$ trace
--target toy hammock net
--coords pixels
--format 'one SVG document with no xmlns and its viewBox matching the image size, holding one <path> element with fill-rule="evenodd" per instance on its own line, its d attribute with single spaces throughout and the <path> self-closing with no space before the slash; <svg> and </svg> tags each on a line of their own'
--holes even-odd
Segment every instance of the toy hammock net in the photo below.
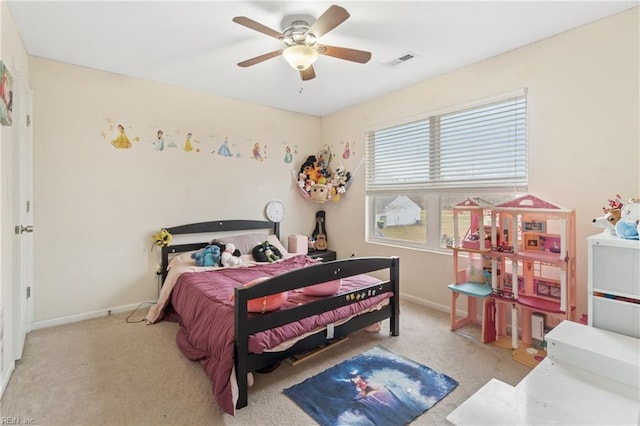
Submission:
<svg viewBox="0 0 640 426">
<path fill-rule="evenodd" d="M 353 173 L 347 171 L 340 165 L 334 173 L 330 173 L 328 177 L 323 174 L 321 170 L 312 169 L 307 172 L 303 172 L 305 165 L 301 166 L 301 172 L 296 175 L 295 171 L 291 169 L 291 174 L 299 193 L 304 199 L 319 203 L 324 203 L 330 200 L 334 202 L 339 201 L 342 195 L 344 195 L 351 184 L 353 178 L 358 172 L 364 162 L 363 157 Z"/>
</svg>

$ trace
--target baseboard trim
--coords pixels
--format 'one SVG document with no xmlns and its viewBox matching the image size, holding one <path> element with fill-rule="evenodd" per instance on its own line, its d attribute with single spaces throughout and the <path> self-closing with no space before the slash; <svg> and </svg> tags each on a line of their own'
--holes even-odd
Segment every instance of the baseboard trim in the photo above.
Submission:
<svg viewBox="0 0 640 426">
<path fill-rule="evenodd" d="M 450 306 L 434 303 L 425 299 L 417 298 L 417 297 L 401 293 L 401 298 L 404 300 L 408 300 L 417 304 L 450 314 L 451 309 Z M 456 316 L 463 317 L 467 315 L 467 311 L 463 310 L 456 310 Z M 475 320 L 479 323 L 482 321 L 481 311 Z"/>
<path fill-rule="evenodd" d="M 7 370 L 3 375 L 2 378 L 1 386 L 0 391 L 0 398 L 4 395 L 4 391 L 5 391 L 7 387 L 12 374 L 15 368 L 15 361 L 12 361 Z"/>
<path fill-rule="evenodd" d="M 423 306 L 435 309 L 436 310 L 448 313 L 450 312 L 450 307 L 447 305 L 438 304 L 427 300 L 403 293 L 400 293 L 401 300 L 407 300 L 420 305 Z"/>
<path fill-rule="evenodd" d="M 144 301 L 144 302 L 105 309 L 79 314 L 61 317 L 52 319 L 33 322 L 31 329 L 34 330 L 72 323 L 106 316 L 116 313 L 128 312 L 132 311 L 138 307 L 143 303 L 155 303 L 155 301 Z"/>
</svg>

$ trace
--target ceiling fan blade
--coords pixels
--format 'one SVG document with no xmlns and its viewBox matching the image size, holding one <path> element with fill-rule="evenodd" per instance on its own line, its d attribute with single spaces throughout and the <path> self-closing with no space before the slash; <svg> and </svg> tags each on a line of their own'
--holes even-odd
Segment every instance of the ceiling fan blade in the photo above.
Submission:
<svg viewBox="0 0 640 426">
<path fill-rule="evenodd" d="M 278 56 L 282 54 L 283 48 L 278 50 L 274 51 L 255 57 L 241 62 L 236 65 L 243 67 L 248 67 L 259 63 Z"/>
<path fill-rule="evenodd" d="M 300 75 L 302 80 L 305 81 L 310 80 L 316 77 L 315 72 L 313 66 L 309 66 L 307 69 L 303 70 L 300 71 Z"/>
<path fill-rule="evenodd" d="M 312 24 L 307 33 L 315 35 L 316 39 L 320 37 L 333 29 L 350 17 L 350 14 L 343 8 L 336 5 L 332 5 Z"/>
<path fill-rule="evenodd" d="M 281 39 L 286 37 L 283 34 L 247 17 L 243 16 L 238 16 L 233 18 L 233 22 L 235 22 L 246 27 L 259 32 L 280 40 Z"/>
<path fill-rule="evenodd" d="M 337 58 L 359 63 L 366 63 L 370 60 L 371 56 L 370 52 L 347 48 L 338 47 L 325 45 L 316 45 L 316 51 L 320 54 Z"/>
</svg>

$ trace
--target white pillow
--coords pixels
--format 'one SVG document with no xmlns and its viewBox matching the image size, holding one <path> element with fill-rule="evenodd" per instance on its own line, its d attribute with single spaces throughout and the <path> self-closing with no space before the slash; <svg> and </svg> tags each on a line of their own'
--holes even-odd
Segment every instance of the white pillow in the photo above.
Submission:
<svg viewBox="0 0 640 426">
<path fill-rule="evenodd" d="M 264 242 L 267 238 L 267 233 L 247 233 L 249 234 L 244 234 L 228 236 L 213 239 L 212 242 L 219 242 L 225 244 L 233 243 L 238 250 L 239 250 L 241 254 L 251 254 L 254 247 Z"/>
<path fill-rule="evenodd" d="M 191 252 L 186 252 L 172 257 L 169 262 L 167 270 L 171 269 L 172 267 L 176 267 L 188 265 L 194 266 L 196 265 L 195 261 L 191 256 L 194 251 L 189 251 Z"/>
<path fill-rule="evenodd" d="M 284 247 L 280 241 L 275 234 L 269 234 L 266 240 L 273 246 L 277 248 L 281 253 L 284 256 L 288 254 L 287 250 Z"/>
</svg>

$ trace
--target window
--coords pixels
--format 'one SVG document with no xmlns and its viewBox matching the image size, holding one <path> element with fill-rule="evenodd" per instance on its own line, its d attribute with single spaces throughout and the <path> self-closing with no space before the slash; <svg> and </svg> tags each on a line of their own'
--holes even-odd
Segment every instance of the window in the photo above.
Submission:
<svg viewBox="0 0 640 426">
<path fill-rule="evenodd" d="M 414 121 L 374 130 L 367 133 L 366 175 L 368 241 L 426 249 L 440 249 L 445 247 L 446 239 L 453 234 L 452 207 L 466 198 L 479 196 L 490 202 L 497 203 L 527 191 L 526 90 L 514 94 L 455 110 L 433 115 Z"/>
</svg>

